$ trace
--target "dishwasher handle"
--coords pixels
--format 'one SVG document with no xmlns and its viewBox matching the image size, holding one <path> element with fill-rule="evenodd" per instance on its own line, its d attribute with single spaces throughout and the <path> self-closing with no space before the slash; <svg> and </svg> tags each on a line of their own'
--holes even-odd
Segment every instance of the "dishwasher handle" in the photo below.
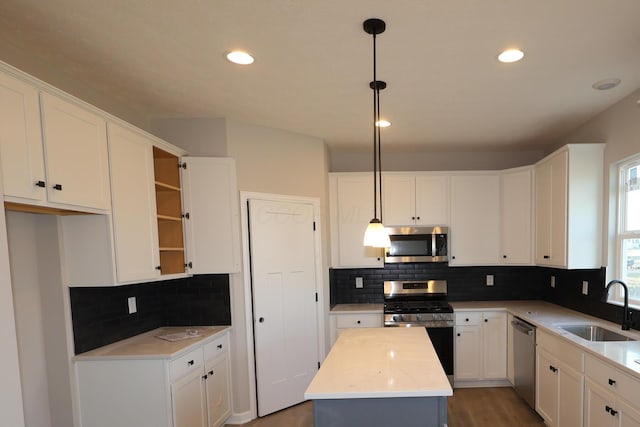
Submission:
<svg viewBox="0 0 640 427">
<path fill-rule="evenodd" d="M 514 328 L 514 330 L 518 330 L 518 331 L 528 335 L 531 336 L 534 334 L 535 329 L 536 328 L 530 325 L 514 319 L 511 323 Z"/>
</svg>

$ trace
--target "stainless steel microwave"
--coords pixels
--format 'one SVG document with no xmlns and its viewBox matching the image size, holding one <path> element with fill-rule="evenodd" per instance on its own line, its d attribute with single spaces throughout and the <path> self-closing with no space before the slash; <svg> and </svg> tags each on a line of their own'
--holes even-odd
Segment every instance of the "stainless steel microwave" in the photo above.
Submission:
<svg viewBox="0 0 640 427">
<path fill-rule="evenodd" d="M 448 242 L 448 227 L 429 227 L 418 226 L 414 227 L 387 227 L 390 239 L 390 247 L 385 248 L 385 263 L 435 262 L 447 262 L 449 253 Z"/>
</svg>

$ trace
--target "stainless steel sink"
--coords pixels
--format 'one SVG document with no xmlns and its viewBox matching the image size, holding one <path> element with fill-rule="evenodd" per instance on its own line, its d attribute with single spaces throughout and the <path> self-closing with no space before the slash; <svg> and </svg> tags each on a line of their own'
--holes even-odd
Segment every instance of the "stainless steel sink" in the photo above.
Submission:
<svg viewBox="0 0 640 427">
<path fill-rule="evenodd" d="M 597 325 L 587 324 L 577 324 L 573 325 L 563 325 L 558 327 L 564 330 L 586 340 L 593 341 L 636 341 L 636 339 L 623 335 Z"/>
</svg>

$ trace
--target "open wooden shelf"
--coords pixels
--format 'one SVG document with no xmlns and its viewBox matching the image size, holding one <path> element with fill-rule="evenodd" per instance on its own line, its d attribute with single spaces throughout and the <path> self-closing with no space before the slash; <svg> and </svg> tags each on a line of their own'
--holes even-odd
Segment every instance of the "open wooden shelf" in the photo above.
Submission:
<svg viewBox="0 0 640 427">
<path fill-rule="evenodd" d="M 153 147 L 156 200 L 160 257 L 160 270 L 162 275 L 185 273 L 185 258 L 182 216 L 182 202 L 180 182 L 179 160 L 177 156 L 155 147 Z"/>
</svg>

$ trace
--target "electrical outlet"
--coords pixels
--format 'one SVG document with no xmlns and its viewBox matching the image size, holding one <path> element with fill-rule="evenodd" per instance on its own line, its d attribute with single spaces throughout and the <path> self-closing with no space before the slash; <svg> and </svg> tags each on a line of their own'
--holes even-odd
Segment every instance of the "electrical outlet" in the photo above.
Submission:
<svg viewBox="0 0 640 427">
<path fill-rule="evenodd" d="M 363 288 L 363 278 L 361 277 L 356 277 L 355 280 L 355 287 L 358 288 Z"/>
<path fill-rule="evenodd" d="M 555 288 L 556 284 L 556 280 L 555 276 L 551 276 L 550 283 L 551 288 Z"/>
<path fill-rule="evenodd" d="M 133 314 L 137 312 L 136 296 L 132 297 L 130 297 L 127 299 L 128 305 L 128 312 L 129 314 Z"/>
<path fill-rule="evenodd" d="M 492 275 L 486 275 L 486 286 L 493 286 L 494 284 L 494 276 Z"/>
<path fill-rule="evenodd" d="M 582 284 L 582 294 L 584 295 L 588 295 L 588 281 L 583 281 Z"/>
</svg>

